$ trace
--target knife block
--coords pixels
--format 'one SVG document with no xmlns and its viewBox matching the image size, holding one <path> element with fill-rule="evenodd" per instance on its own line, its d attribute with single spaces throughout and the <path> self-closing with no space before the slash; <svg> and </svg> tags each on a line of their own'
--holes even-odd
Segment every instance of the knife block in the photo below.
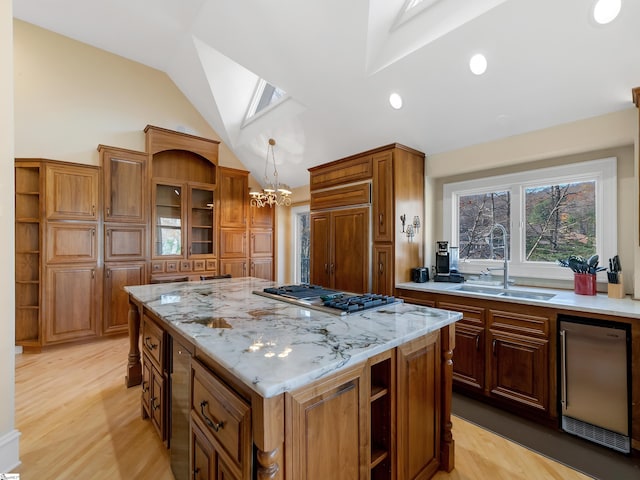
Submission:
<svg viewBox="0 0 640 480">
<path fill-rule="evenodd" d="M 619 283 L 615 284 L 611 283 L 608 283 L 608 297 L 611 298 L 620 299 L 625 297 L 624 286 L 622 272 L 619 272 L 618 279 Z"/>
</svg>

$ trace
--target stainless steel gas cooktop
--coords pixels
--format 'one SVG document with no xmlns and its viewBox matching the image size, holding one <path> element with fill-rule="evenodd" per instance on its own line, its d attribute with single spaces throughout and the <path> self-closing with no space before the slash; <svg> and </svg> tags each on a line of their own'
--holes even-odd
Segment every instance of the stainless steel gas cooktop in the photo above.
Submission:
<svg viewBox="0 0 640 480">
<path fill-rule="evenodd" d="M 310 308 L 338 315 L 344 315 L 371 309 L 379 308 L 403 301 L 392 296 L 368 293 L 362 294 L 357 294 L 330 289 L 310 284 L 300 284 L 266 288 L 262 291 L 254 291 L 255 294 L 283 301 L 306 308 Z"/>
</svg>

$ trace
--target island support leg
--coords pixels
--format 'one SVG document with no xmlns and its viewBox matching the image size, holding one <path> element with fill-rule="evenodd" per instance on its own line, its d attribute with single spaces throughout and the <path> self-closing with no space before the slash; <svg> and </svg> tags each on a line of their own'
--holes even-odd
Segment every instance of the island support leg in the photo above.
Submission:
<svg viewBox="0 0 640 480">
<path fill-rule="evenodd" d="M 453 353 L 455 346 L 455 323 L 441 329 L 441 348 L 442 360 L 441 371 L 442 375 L 441 437 L 440 445 L 441 469 L 451 473 L 455 465 L 454 450 L 455 444 L 452 433 L 452 424 L 451 420 L 452 400 L 453 370 Z"/>
<path fill-rule="evenodd" d="M 125 379 L 125 385 L 128 387 L 139 385 L 142 381 L 142 368 L 140 360 L 139 338 L 140 330 L 140 315 L 139 306 L 130 300 L 129 306 L 128 319 L 129 341 L 130 342 L 129 349 L 127 371 Z"/>
<path fill-rule="evenodd" d="M 284 394 L 266 399 L 255 394 L 252 400 L 252 417 L 254 442 L 257 449 L 256 457 L 258 462 L 256 476 L 257 480 L 283 480 L 285 475 L 282 464 L 283 457 L 282 453 L 284 445 Z"/>
</svg>

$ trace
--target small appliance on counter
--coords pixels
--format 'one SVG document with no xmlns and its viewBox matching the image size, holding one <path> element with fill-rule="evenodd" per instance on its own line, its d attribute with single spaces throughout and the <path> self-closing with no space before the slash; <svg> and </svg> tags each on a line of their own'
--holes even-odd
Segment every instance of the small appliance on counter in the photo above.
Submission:
<svg viewBox="0 0 640 480">
<path fill-rule="evenodd" d="M 411 281 L 417 283 L 424 283 L 429 281 L 429 270 L 425 267 L 411 268 Z"/>
<path fill-rule="evenodd" d="M 435 273 L 434 281 L 439 282 L 462 283 L 464 279 L 463 275 L 458 272 L 458 247 L 453 247 L 449 248 L 447 241 L 437 241 Z"/>
</svg>

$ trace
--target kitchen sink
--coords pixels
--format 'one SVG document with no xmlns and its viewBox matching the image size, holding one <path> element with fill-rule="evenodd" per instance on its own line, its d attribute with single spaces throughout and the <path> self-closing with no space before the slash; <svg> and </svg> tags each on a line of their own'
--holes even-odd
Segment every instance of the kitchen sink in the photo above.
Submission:
<svg viewBox="0 0 640 480">
<path fill-rule="evenodd" d="M 464 284 L 453 288 L 451 290 L 494 296 L 499 297 L 504 297 L 528 299 L 536 300 L 547 301 L 553 298 L 555 294 L 539 292 L 511 289 L 494 288 L 488 287 L 483 287 L 475 285 L 468 285 Z"/>
</svg>

